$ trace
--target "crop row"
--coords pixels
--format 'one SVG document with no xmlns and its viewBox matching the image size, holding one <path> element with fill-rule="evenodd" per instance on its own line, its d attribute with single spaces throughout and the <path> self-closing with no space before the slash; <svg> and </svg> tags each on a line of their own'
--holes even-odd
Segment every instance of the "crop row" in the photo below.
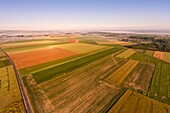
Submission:
<svg viewBox="0 0 170 113">
<path fill-rule="evenodd" d="M 120 48 L 111 48 L 107 49 L 103 51 L 99 52 L 89 55 L 78 58 L 70 61 L 71 62 L 66 62 L 60 65 L 47 69 L 43 70 L 39 72 L 34 73 L 32 74 L 37 82 L 40 83 L 44 82 L 45 81 L 55 77 L 55 76 L 64 72 L 68 72 L 77 68 L 79 68 L 86 64 L 87 64 L 97 59 L 112 53 L 116 52 L 120 50 Z"/>
<path fill-rule="evenodd" d="M 0 101 L 0 110 L 4 111 L 4 109 L 8 111 L 14 111 L 12 110 L 17 111 L 19 110 L 23 111 L 25 110 L 22 102 L 22 104 L 17 104 L 18 101 L 22 100 L 18 85 L 14 71 L 12 66 L 5 66 L 7 67 L 0 68 L 0 73 L 1 71 L 0 78 L 0 98 L 1 96 Z M 17 106 L 14 107 L 9 107 L 14 105 L 13 103 L 17 103 L 15 105 Z"/>
<path fill-rule="evenodd" d="M 170 73 L 170 65 L 168 64 L 163 63 L 159 63 L 156 65 L 156 69 L 153 77 L 152 83 L 150 87 L 149 94 L 149 96 L 162 102 L 164 102 L 170 104 L 170 75 L 169 77 Z"/>
<path fill-rule="evenodd" d="M 125 51 L 116 56 L 117 57 L 123 58 L 127 58 L 135 53 L 136 52 L 132 49 L 129 49 Z"/>
<path fill-rule="evenodd" d="M 108 77 L 107 76 L 106 81 L 110 83 L 111 84 L 115 84 L 113 85 L 119 86 L 128 75 L 139 62 L 140 61 L 130 60 L 123 65 L 123 66 L 118 69 L 112 74 Z"/>
<path fill-rule="evenodd" d="M 140 112 L 145 113 L 156 113 L 160 112 L 162 113 L 166 113 L 170 112 L 170 106 L 167 105 L 154 100 L 137 93 L 133 92 L 129 90 L 127 90 L 125 94 L 117 101 L 115 105 L 113 105 L 113 106 L 108 113 L 142 113 Z"/>
<path fill-rule="evenodd" d="M 148 96 L 162 102 L 169 103 L 170 101 L 170 81 L 169 83 L 170 77 L 170 64 L 162 60 L 158 59 L 154 57 L 143 54 L 135 53 L 137 54 L 132 55 L 130 58 L 137 60 L 139 60 L 145 62 L 155 64 L 156 66 L 152 80 L 151 85 L 149 87 L 149 92 Z"/>
<path fill-rule="evenodd" d="M 119 67 L 125 63 L 125 60 L 117 58 L 115 60 L 112 55 L 108 55 L 105 57 L 103 57 L 83 66 L 83 67 L 72 70 L 72 71 L 59 74 L 54 78 L 37 85 L 37 86 L 41 87 L 41 91 L 39 92 L 38 92 L 35 84 L 29 84 L 29 82 L 27 82 L 28 78 L 29 77 L 24 77 L 27 88 L 29 88 L 29 93 L 31 92 L 33 93 L 28 95 L 32 96 L 32 103 L 37 104 L 35 105 L 38 112 L 42 110 L 43 109 L 41 108 L 46 109 L 50 110 L 51 112 L 102 112 L 106 109 L 107 109 L 110 104 L 117 95 L 122 91 L 115 88 L 113 88 L 109 87 L 105 81 L 103 81 L 103 79 L 110 75 L 114 71 Z M 48 105 L 43 104 L 48 100 Z M 41 103 L 40 99 L 41 100 L 45 101 Z M 48 109 L 48 107 L 49 106 L 52 108 Z M 43 91 L 43 94 L 39 93 Z M 36 100 L 37 103 L 33 103 Z M 38 107 L 40 106 L 44 106 L 42 107 Z M 44 96 L 47 95 L 47 97 Z"/>
</svg>

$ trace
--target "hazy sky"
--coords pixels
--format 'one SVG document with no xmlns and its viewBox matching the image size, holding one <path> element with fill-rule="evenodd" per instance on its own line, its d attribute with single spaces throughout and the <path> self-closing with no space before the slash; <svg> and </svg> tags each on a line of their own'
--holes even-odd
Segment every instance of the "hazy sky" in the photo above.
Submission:
<svg viewBox="0 0 170 113">
<path fill-rule="evenodd" d="M 0 29 L 5 29 L 10 30 L 8 29 L 29 30 L 88 30 L 97 29 L 95 30 L 101 29 L 106 30 L 110 29 L 131 28 L 148 28 L 165 29 L 170 28 L 170 0 L 0 0 Z"/>
</svg>

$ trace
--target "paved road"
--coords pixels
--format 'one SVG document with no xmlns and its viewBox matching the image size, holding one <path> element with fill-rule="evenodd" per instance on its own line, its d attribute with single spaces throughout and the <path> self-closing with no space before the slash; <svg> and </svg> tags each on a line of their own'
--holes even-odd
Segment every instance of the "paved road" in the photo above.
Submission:
<svg viewBox="0 0 170 113">
<path fill-rule="evenodd" d="M 6 55 L 9 59 L 11 62 L 13 66 L 14 72 L 15 72 L 19 87 L 21 94 L 24 104 L 25 108 L 27 113 L 34 113 L 32 107 L 30 103 L 30 100 L 29 99 L 26 91 L 21 78 L 15 65 L 13 61 L 7 53 L 1 48 L 0 48 Z"/>
</svg>

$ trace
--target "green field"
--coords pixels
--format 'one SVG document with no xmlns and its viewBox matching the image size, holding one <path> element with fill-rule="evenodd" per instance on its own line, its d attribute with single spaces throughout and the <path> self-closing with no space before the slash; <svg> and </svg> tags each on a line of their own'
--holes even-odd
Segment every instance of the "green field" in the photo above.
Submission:
<svg viewBox="0 0 170 113">
<path fill-rule="evenodd" d="M 99 52 L 88 55 L 75 59 L 72 60 L 68 62 L 63 62 L 65 63 L 60 64 L 57 66 L 38 72 L 32 74 L 37 82 L 40 83 L 44 81 L 48 80 L 54 77 L 58 74 L 65 72 L 68 72 L 74 69 L 79 68 L 84 65 L 97 59 L 98 58 L 102 57 L 109 54 L 114 53 L 122 49 L 118 48 L 109 48 L 109 49 L 101 51 L 102 52 Z"/>
<path fill-rule="evenodd" d="M 156 66 L 156 68 L 153 78 L 151 86 L 150 85 L 149 96 L 151 97 L 162 102 L 164 102 L 170 104 L 170 76 L 166 76 L 169 75 L 170 75 L 170 64 L 160 63 L 159 62 Z"/>
<path fill-rule="evenodd" d="M 15 47 L 15 43 L 10 43 L 6 50 L 8 53 L 15 54 L 40 50 L 58 48 L 78 53 L 77 55 L 36 65 L 18 70 L 21 76 L 28 93 L 28 95 L 35 113 L 54 112 L 68 113 L 72 112 L 79 113 L 120 113 L 170 113 L 170 68 L 169 57 L 170 53 L 166 52 L 162 52 L 162 59 L 160 59 L 153 57 L 154 51 L 148 50 L 136 49 L 136 50 L 113 44 L 108 45 L 102 44 L 96 44 L 97 38 L 93 37 L 85 37 L 77 38 L 73 36 L 72 38 L 67 37 L 66 41 L 79 39 L 79 43 L 71 43 L 61 42 L 53 43 L 53 41 L 48 43 L 43 42 L 35 46 L 30 46 L 36 42 L 20 42 Z M 9 109 L 21 110 L 17 112 L 25 112 L 23 108 L 22 100 L 20 96 L 13 96 L 13 99 L 7 97 L 15 94 L 20 95 L 15 76 L 10 76 L 13 70 L 9 61 L 0 51 L 0 73 L 0 84 L 1 82 L 0 97 L 5 97 L 0 100 L 0 113 L 5 111 L 14 112 Z M 3 103 L 4 99 L 11 103 Z M 29 46 L 20 46 L 24 43 Z M 101 38 L 100 40 L 107 41 Z M 11 94 L 9 88 L 12 93 Z"/>
<path fill-rule="evenodd" d="M 156 65 L 156 67 L 153 77 L 153 81 L 152 79 L 151 85 L 149 89 L 149 97 L 153 98 L 159 101 L 167 103 L 170 103 L 170 96 L 168 92 L 170 91 L 170 87 L 169 89 L 170 84 L 169 80 L 170 76 L 168 76 L 170 73 L 170 64 L 162 60 L 155 58 L 151 56 L 148 56 L 144 54 L 135 53 L 137 54 L 132 55 L 131 58 L 137 60 L 143 61 L 144 62 L 151 63 Z"/>
<path fill-rule="evenodd" d="M 113 58 L 112 54 L 111 54 L 104 57 L 94 61 L 80 68 L 75 69 L 69 72 L 65 72 L 57 75 L 53 79 L 47 80 L 39 84 L 32 84 L 34 80 L 35 77 L 30 76 L 26 76 L 23 78 L 25 85 L 28 90 L 30 98 L 34 107 L 34 111 L 39 112 L 44 112 L 44 110 L 48 110 L 48 112 L 84 112 L 82 113 L 91 112 L 104 112 L 113 101 L 113 100 L 117 99 L 117 95 L 119 97 L 119 93 L 123 93 L 121 92 L 125 90 L 122 90 L 110 87 L 107 84 L 103 79 L 110 75 L 112 73 L 119 67 L 122 65 L 119 65 L 125 62 L 123 59 L 115 58 Z M 48 105 L 44 103 L 48 101 Z M 50 108 L 47 107 L 50 106 Z"/>
</svg>

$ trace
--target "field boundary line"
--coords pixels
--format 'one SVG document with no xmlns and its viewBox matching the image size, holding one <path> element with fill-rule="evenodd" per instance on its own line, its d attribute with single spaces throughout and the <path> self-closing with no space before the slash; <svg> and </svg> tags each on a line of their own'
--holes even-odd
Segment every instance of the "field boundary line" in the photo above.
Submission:
<svg viewBox="0 0 170 113">
<path fill-rule="evenodd" d="M 25 88 L 23 84 L 22 80 L 16 67 L 13 61 L 7 53 L 1 48 L 0 48 L 5 54 L 9 59 L 11 62 L 15 73 L 18 84 L 20 91 L 23 101 L 25 108 L 27 113 L 34 113 L 34 111 L 33 110 L 29 99 Z"/>
<path fill-rule="evenodd" d="M 92 54 L 87 54 L 76 58 L 72 59 L 69 60 L 64 62 L 58 63 L 55 65 L 49 66 L 45 68 L 35 71 L 31 72 L 31 74 L 35 73 L 48 69 L 58 66 L 63 64 L 77 60 L 91 55 L 104 51 L 106 51 L 106 50 L 114 48 L 115 47 L 107 47 L 109 48 L 105 48 L 100 50 L 96 52 L 90 53 Z"/>
</svg>

